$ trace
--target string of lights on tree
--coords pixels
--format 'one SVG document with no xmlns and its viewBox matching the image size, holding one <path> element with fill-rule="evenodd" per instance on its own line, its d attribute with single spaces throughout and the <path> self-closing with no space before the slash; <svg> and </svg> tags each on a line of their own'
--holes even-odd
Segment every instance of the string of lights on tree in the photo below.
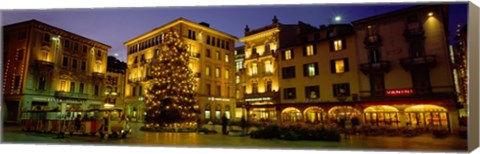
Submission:
<svg viewBox="0 0 480 154">
<path fill-rule="evenodd" d="M 182 40 L 177 32 L 172 28 L 165 36 L 164 43 L 160 44 L 158 55 L 152 60 L 150 74 L 152 79 L 150 82 L 150 87 L 147 88 L 145 96 L 146 98 L 146 109 L 147 114 L 145 119 L 147 128 L 192 128 L 196 127 L 196 123 L 197 115 L 194 106 L 196 105 L 194 87 L 196 82 L 192 70 L 188 67 L 189 57 L 187 50 L 187 45 Z"/>
</svg>

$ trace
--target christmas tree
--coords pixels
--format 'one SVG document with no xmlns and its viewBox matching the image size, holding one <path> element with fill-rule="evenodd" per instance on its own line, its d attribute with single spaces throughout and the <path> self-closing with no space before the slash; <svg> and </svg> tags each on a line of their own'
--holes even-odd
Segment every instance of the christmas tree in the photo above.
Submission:
<svg viewBox="0 0 480 154">
<path fill-rule="evenodd" d="M 150 85 L 147 89 L 146 94 L 146 108 L 147 114 L 145 120 L 147 128 L 195 128 L 197 116 L 194 107 L 197 103 L 194 99 L 195 93 L 193 88 L 194 88 L 196 82 L 192 70 L 188 67 L 189 61 L 189 55 L 187 51 L 187 47 L 183 42 L 178 33 L 172 28 L 164 37 L 164 42 L 159 46 L 159 50 L 154 57 L 150 66 L 151 67 L 150 76 L 151 76 Z"/>
</svg>

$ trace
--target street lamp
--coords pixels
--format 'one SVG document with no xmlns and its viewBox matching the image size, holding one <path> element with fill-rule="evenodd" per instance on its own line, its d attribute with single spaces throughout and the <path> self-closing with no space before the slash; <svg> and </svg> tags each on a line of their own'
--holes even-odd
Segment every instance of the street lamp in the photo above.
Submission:
<svg viewBox="0 0 480 154">
<path fill-rule="evenodd" d="M 336 21 L 334 22 L 337 22 L 341 21 L 342 17 L 341 19 L 341 16 L 335 16 L 334 20 Z"/>
</svg>

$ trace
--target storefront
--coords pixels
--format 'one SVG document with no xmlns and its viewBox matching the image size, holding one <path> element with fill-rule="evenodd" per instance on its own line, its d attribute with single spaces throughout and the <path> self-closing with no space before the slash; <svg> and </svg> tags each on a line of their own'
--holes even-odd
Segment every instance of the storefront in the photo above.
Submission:
<svg viewBox="0 0 480 154">
<path fill-rule="evenodd" d="M 448 128 L 449 126 L 449 119 L 448 110 L 443 107 L 435 105 L 431 105 L 427 104 L 429 105 L 414 105 L 409 107 L 405 109 L 406 120 L 406 124 L 407 126 L 418 127 L 434 127 L 436 126 Z"/>
<path fill-rule="evenodd" d="M 323 109 L 319 107 L 307 107 L 304 112 L 304 116 L 305 120 L 311 123 L 322 123 L 326 122 L 327 116 L 327 115 Z"/>
<path fill-rule="evenodd" d="M 376 126 L 393 126 L 397 127 L 400 126 L 399 111 L 398 109 L 392 106 L 384 105 L 378 105 L 376 106 L 371 106 L 364 109 L 364 123 L 365 125 Z"/>
<path fill-rule="evenodd" d="M 292 107 L 288 107 L 283 110 L 281 114 L 282 120 L 282 122 L 294 122 L 301 121 L 303 120 L 302 116 L 303 118 L 302 114 L 299 109 Z"/>
</svg>

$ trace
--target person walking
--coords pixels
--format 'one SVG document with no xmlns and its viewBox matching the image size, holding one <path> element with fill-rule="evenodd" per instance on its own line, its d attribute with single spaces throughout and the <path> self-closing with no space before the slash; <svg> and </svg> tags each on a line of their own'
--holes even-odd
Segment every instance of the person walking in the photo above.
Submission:
<svg viewBox="0 0 480 154">
<path fill-rule="evenodd" d="M 227 130 L 227 126 L 228 120 L 225 114 L 224 114 L 222 118 L 222 132 L 225 136 L 226 135 L 228 134 Z"/>
<path fill-rule="evenodd" d="M 246 119 L 245 121 L 245 116 L 242 116 L 240 123 L 241 128 L 242 130 L 242 134 L 243 136 L 247 134 L 246 130 L 247 124 Z"/>
</svg>

